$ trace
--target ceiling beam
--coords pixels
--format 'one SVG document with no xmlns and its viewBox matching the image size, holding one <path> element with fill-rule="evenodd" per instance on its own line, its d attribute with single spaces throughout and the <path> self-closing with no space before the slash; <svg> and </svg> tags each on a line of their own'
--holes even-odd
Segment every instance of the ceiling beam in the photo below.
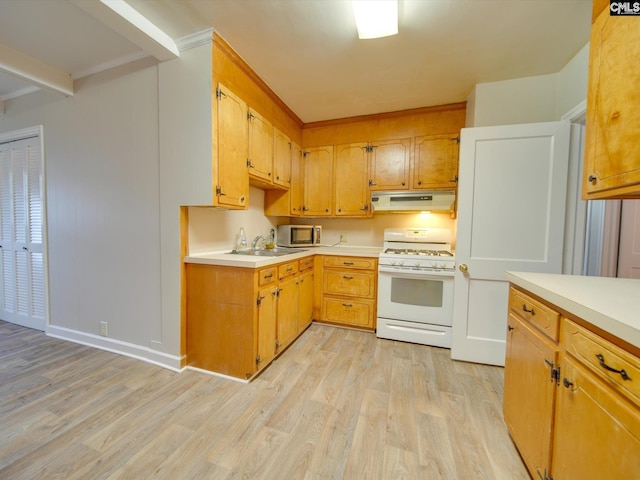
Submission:
<svg viewBox="0 0 640 480">
<path fill-rule="evenodd" d="M 74 4 L 82 9 L 127 39 L 158 60 L 163 61 L 179 58 L 179 49 L 171 37 L 161 30 L 123 0 L 69 0 Z"/>
<path fill-rule="evenodd" d="M 73 84 L 73 80 L 70 74 L 38 59 L 29 56 L 20 51 L 14 49 L 5 45 L 0 44 L 0 72 L 5 73 L 26 82 L 48 91 L 67 96 L 73 96 L 74 92 Z"/>
</svg>

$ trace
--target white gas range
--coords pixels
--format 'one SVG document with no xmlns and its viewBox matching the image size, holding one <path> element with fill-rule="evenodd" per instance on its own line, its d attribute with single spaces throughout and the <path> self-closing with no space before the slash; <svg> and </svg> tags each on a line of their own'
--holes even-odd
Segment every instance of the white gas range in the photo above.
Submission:
<svg viewBox="0 0 640 480">
<path fill-rule="evenodd" d="M 378 282 L 378 304 L 377 337 L 448 348 L 451 348 L 451 331 L 453 308 L 453 282 L 455 266 L 455 257 L 451 250 L 451 230 L 442 228 L 404 228 L 400 229 L 385 229 L 383 251 L 379 257 Z"/>
</svg>

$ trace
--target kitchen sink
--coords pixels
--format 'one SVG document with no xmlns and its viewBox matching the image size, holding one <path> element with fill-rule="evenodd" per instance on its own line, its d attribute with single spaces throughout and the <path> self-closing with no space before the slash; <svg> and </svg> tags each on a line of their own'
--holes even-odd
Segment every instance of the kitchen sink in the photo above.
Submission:
<svg viewBox="0 0 640 480">
<path fill-rule="evenodd" d="M 265 257 L 277 257 L 290 254 L 299 253 L 307 250 L 295 248 L 276 247 L 272 249 L 264 249 L 254 250 L 252 249 L 241 251 L 234 250 L 227 253 L 237 255 L 256 256 Z"/>
</svg>

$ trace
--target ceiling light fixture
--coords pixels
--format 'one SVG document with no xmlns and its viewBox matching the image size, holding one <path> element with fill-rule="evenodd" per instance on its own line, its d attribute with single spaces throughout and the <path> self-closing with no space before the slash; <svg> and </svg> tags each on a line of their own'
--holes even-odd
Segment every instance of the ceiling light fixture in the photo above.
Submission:
<svg viewBox="0 0 640 480">
<path fill-rule="evenodd" d="M 378 38 L 398 34 L 398 0 L 352 0 L 352 4 L 359 38 L 364 39 Z"/>
</svg>

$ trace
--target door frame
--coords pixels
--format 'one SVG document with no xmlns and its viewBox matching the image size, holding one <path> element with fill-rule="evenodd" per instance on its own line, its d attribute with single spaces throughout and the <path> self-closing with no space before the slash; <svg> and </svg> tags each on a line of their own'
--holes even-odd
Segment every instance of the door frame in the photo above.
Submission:
<svg viewBox="0 0 640 480">
<path fill-rule="evenodd" d="M 0 133 L 0 144 L 8 143 L 35 137 L 40 141 L 40 157 L 42 181 L 41 191 L 42 211 L 42 248 L 43 258 L 44 280 L 45 315 L 43 331 L 47 332 L 50 324 L 49 282 L 48 255 L 48 223 L 46 193 L 46 175 L 44 153 L 44 130 L 43 125 L 36 125 L 36 126 Z"/>
</svg>

